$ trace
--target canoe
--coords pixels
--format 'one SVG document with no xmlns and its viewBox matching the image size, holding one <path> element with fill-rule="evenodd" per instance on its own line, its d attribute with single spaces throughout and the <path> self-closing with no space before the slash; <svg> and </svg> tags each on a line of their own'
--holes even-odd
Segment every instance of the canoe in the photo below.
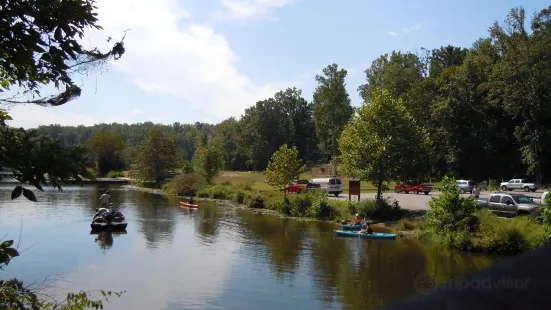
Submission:
<svg viewBox="0 0 551 310">
<path fill-rule="evenodd" d="M 199 205 L 195 204 L 185 203 L 187 202 L 179 202 L 179 205 L 183 207 L 192 208 L 199 208 Z"/>
<path fill-rule="evenodd" d="M 342 230 L 347 231 L 358 231 L 362 229 L 363 227 L 367 227 L 366 226 L 365 224 L 352 225 L 348 224 L 341 224 L 342 226 Z"/>
<path fill-rule="evenodd" d="M 373 232 L 372 234 L 362 233 L 351 231 L 338 230 L 334 230 L 335 233 L 340 236 L 347 236 L 364 238 L 369 239 L 396 239 L 396 234 L 383 233 L 377 232 Z"/>
</svg>

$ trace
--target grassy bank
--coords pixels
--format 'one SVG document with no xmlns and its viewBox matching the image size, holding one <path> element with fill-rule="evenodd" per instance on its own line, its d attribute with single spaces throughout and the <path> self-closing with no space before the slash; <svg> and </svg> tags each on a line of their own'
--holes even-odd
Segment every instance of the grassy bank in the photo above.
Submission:
<svg viewBox="0 0 551 310">
<path fill-rule="evenodd" d="M 260 173 L 225 173 L 213 184 L 207 186 L 197 175 L 191 174 L 177 176 L 163 186 L 163 192 L 174 195 L 185 196 L 192 194 L 198 197 L 230 201 L 248 208 L 258 210 L 272 210 L 285 216 L 335 221 L 352 218 L 356 213 L 373 223 L 389 222 L 396 221 L 394 231 L 398 234 L 444 244 L 450 247 L 465 251 L 503 253 L 512 254 L 533 249 L 543 245 L 547 240 L 544 227 L 531 217 L 519 217 L 512 219 L 501 219 L 485 210 L 476 210 L 476 202 L 471 198 L 462 197 L 454 179 L 444 179 L 442 195 L 432 198 L 430 211 L 420 217 L 418 212 L 401 209 L 396 200 L 386 199 L 381 201 L 367 200 L 356 202 L 329 200 L 326 193 L 322 190 L 300 194 L 284 194 L 276 189 L 256 186 L 255 183 L 264 184 Z"/>
<path fill-rule="evenodd" d="M 406 237 L 412 237 L 431 242 L 441 243 L 460 250 L 472 252 L 514 254 L 535 249 L 543 245 L 547 242 L 544 226 L 537 222 L 533 217 L 523 216 L 510 219 L 500 218 L 486 210 L 480 210 L 475 213 L 477 223 L 472 231 L 458 231 L 454 233 L 445 233 L 432 229 L 425 220 L 414 221 L 409 219 L 401 219 L 394 228 L 395 232 Z"/>
</svg>

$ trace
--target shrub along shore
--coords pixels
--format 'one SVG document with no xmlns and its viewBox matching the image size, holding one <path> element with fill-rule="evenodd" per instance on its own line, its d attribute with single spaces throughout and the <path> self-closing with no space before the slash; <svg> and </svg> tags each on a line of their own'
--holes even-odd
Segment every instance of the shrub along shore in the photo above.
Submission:
<svg viewBox="0 0 551 310">
<path fill-rule="evenodd" d="M 461 196 L 453 178 L 443 179 L 443 194 L 430 200 L 431 208 L 424 216 L 420 212 L 402 209 L 395 200 L 387 199 L 377 200 L 364 200 L 356 202 L 329 200 L 326 193 L 321 190 L 309 192 L 305 194 L 287 194 L 277 191 L 260 191 L 255 189 L 248 183 L 234 184 L 227 182 L 211 185 L 207 185 L 199 181 L 192 183 L 185 182 L 197 178 L 192 175 L 181 175 L 166 183 L 162 189 L 143 189 L 157 193 L 184 197 L 195 196 L 203 199 L 225 201 L 258 213 L 278 214 L 287 217 L 340 222 L 345 219 L 351 219 L 355 214 L 359 214 L 372 224 L 394 222 L 393 231 L 403 237 L 416 238 L 424 241 L 441 243 L 463 251 L 493 253 L 514 254 L 534 249 L 541 246 L 549 241 L 549 221 L 545 218 L 546 208 L 541 206 L 544 216 L 543 224 L 532 217 L 524 216 L 504 220 L 485 210 L 477 210 L 475 200 Z"/>
</svg>

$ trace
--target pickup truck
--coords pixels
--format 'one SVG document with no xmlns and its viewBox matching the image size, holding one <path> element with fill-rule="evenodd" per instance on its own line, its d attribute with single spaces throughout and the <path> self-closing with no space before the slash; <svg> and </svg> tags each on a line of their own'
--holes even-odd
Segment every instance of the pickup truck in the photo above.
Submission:
<svg viewBox="0 0 551 310">
<path fill-rule="evenodd" d="M 503 181 L 500 185 L 500 186 L 503 191 L 511 191 L 515 189 L 522 189 L 526 192 L 530 191 L 534 192 L 540 187 L 536 185 L 537 184 L 527 182 L 527 180 L 523 179 L 512 179 L 504 183 Z"/>
<path fill-rule="evenodd" d="M 394 192 L 396 193 L 405 192 L 407 195 L 409 192 L 413 192 L 415 194 L 419 194 L 420 192 L 424 192 L 426 196 L 427 195 L 432 191 L 434 190 L 434 186 L 431 184 L 408 185 L 406 185 L 408 184 L 395 184 L 394 187 Z"/>
<path fill-rule="evenodd" d="M 479 208 L 485 208 L 499 216 L 510 217 L 521 215 L 529 215 L 540 216 L 541 214 L 538 208 L 538 204 L 530 197 L 520 194 L 496 193 L 491 194 L 489 199 L 479 198 L 476 199 Z"/>
<path fill-rule="evenodd" d="M 284 190 L 290 193 L 299 193 L 306 192 L 308 189 L 309 185 L 309 181 L 307 180 L 296 180 L 289 184 L 285 185 Z"/>
</svg>

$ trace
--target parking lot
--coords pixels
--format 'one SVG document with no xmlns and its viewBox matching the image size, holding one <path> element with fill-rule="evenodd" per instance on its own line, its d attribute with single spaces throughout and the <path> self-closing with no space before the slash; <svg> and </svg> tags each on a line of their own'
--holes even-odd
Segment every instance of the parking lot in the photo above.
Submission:
<svg viewBox="0 0 551 310">
<path fill-rule="evenodd" d="M 415 210 L 427 210 L 430 208 L 429 203 L 431 197 L 440 195 L 440 192 L 432 192 L 428 194 L 430 195 L 420 194 L 415 195 L 411 193 L 407 194 L 403 193 L 384 193 L 382 197 L 387 198 L 387 197 L 396 199 L 401 207 L 406 209 Z M 511 191 L 506 193 L 519 194 L 523 194 L 530 197 L 539 197 L 543 192 L 543 190 L 539 190 L 535 192 L 526 192 L 518 190 L 519 191 Z M 377 194 L 373 192 L 367 193 L 361 193 L 361 200 L 374 199 Z M 333 199 L 345 201 L 348 199 L 348 193 L 342 193 L 339 197 L 329 196 L 329 199 Z M 492 192 L 487 191 L 481 193 L 480 198 L 488 198 Z M 357 196 L 352 196 L 352 200 L 357 200 Z M 468 194 L 463 195 L 468 198 L 469 194 Z"/>
</svg>

